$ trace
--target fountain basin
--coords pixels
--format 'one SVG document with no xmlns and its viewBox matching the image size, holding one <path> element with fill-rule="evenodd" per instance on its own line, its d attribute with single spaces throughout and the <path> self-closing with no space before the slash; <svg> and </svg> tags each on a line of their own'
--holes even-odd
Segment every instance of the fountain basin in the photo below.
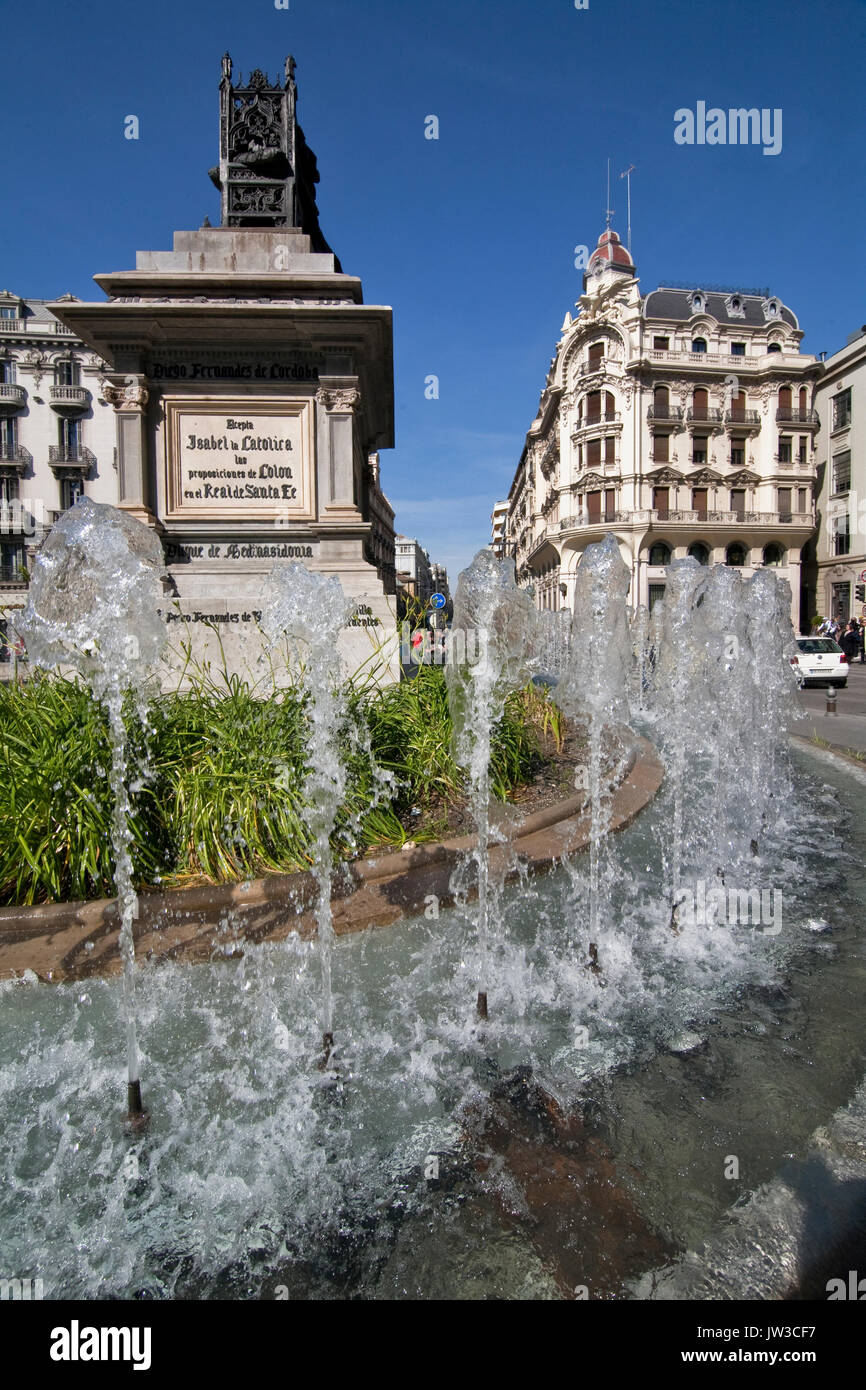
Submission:
<svg viewBox="0 0 866 1390">
<path fill-rule="evenodd" d="M 233 885 L 204 885 L 140 894 L 133 932 L 137 959 L 199 961 L 242 952 L 243 943 L 276 942 L 295 932 L 305 938 L 315 935 L 315 879 L 310 872 L 264 877 Z M 16 978 L 31 970 L 40 980 L 58 982 L 115 974 L 121 970 L 118 911 L 115 898 L 81 903 L 62 903 L 0 909 L 0 979 Z M 335 934 L 339 935 L 389 925 L 422 912 L 433 896 L 440 907 L 452 903 L 450 878 L 459 860 L 475 846 L 475 836 L 463 836 L 397 853 L 373 855 L 343 866 L 335 876 L 332 905 Z M 491 847 L 491 869 L 513 879 L 522 873 L 547 871 L 566 854 L 577 854 L 587 847 L 590 830 L 585 791 L 522 818 L 512 834 L 513 864 L 508 846 Z M 620 782 L 611 796 L 611 831 L 624 829 L 656 795 L 665 773 L 652 743 L 624 727 L 615 731 L 628 750 Z"/>
<path fill-rule="evenodd" d="M 472 1011 L 471 922 L 448 908 L 437 922 L 416 918 L 391 931 L 355 932 L 338 942 L 335 964 L 341 1090 L 328 1091 L 312 1064 L 318 981 L 314 946 L 297 935 L 191 971 L 170 961 L 140 970 L 141 1036 L 153 1120 L 149 1135 L 130 1144 L 117 1125 L 117 1040 L 122 1024 L 120 984 L 112 978 L 53 988 L 9 982 L 0 990 L 0 1156 L 7 1179 L 0 1197 L 0 1233 L 10 1271 L 45 1281 L 46 1298 L 355 1298 L 777 1297 L 803 1289 L 802 1214 L 815 1231 L 825 1193 L 866 1175 L 866 1122 L 853 1101 L 846 1111 L 846 1167 L 815 1168 L 814 1139 L 859 1092 L 864 1052 L 866 796 L 859 778 L 811 756 L 765 852 L 746 868 L 756 883 L 783 871 L 791 888 L 779 937 L 738 929 L 671 934 L 658 872 L 659 840 L 667 833 L 670 787 L 618 837 L 616 894 L 599 943 L 608 983 L 600 990 L 571 943 L 586 919 L 586 858 L 505 890 L 491 973 L 496 1003 L 482 1037 Z M 770 1220 L 775 1268 L 767 1278 L 765 1224 L 737 1220 L 733 1245 L 719 1239 L 753 1195 Z M 527 1070 L 556 1104 L 536 1117 L 515 1083 Z M 826 1278 L 854 1269 L 845 1251 Z M 739 1159 L 739 1178 L 725 1176 L 730 1155 Z"/>
</svg>

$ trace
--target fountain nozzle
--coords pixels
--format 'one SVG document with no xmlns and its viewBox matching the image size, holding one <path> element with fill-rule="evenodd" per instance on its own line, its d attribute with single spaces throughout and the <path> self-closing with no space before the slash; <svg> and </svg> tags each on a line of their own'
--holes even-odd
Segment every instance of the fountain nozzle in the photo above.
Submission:
<svg viewBox="0 0 866 1390">
<path fill-rule="evenodd" d="M 318 1070 L 323 1071 L 327 1068 L 334 1045 L 334 1037 L 333 1032 L 327 1031 L 322 1034 L 322 1053 L 318 1065 Z"/>
<path fill-rule="evenodd" d="M 488 1017 L 488 1006 L 487 991 L 482 992 L 478 992 L 476 1009 L 478 1018 L 486 1021 Z"/>
<path fill-rule="evenodd" d="M 142 1102 L 140 1080 L 128 1081 L 128 1111 L 125 1123 L 125 1128 L 137 1133 L 144 1131 L 149 1125 L 150 1116 L 148 1111 L 144 1110 Z"/>
</svg>

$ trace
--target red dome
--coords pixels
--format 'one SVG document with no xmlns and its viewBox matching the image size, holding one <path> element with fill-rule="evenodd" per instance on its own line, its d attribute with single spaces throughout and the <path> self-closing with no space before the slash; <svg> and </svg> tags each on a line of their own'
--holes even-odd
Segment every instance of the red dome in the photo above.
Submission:
<svg viewBox="0 0 866 1390">
<path fill-rule="evenodd" d="M 621 243 L 618 235 L 611 229 L 607 229 L 600 236 L 597 247 L 590 258 L 587 269 L 593 270 L 605 265 L 620 267 L 627 270 L 634 271 L 634 263 L 629 253 Z"/>
</svg>

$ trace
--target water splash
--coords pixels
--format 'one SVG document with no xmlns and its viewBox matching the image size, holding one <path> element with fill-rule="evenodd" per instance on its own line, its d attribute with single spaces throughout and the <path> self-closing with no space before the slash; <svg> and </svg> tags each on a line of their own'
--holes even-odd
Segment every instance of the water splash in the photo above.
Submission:
<svg viewBox="0 0 866 1390">
<path fill-rule="evenodd" d="M 318 888 L 317 921 L 322 986 L 321 1025 L 326 1063 L 333 1040 L 332 952 L 334 934 L 331 907 L 332 854 L 331 837 L 346 785 L 346 767 L 340 753 L 339 732 L 346 716 L 345 700 L 340 688 L 339 636 L 357 609 L 355 603 L 347 598 L 337 577 L 314 573 L 300 563 L 275 565 L 268 579 L 268 595 L 263 609 L 262 628 L 272 644 L 288 639 L 300 664 L 301 684 L 309 700 L 309 766 L 304 785 L 305 799 L 309 807 L 308 820 L 314 843 L 314 872 Z"/>
<path fill-rule="evenodd" d="M 476 829 L 476 845 L 473 855 L 477 870 L 478 898 L 477 930 L 479 1014 L 486 1017 L 488 984 L 490 801 L 489 771 L 492 728 L 501 717 L 508 692 L 528 680 L 530 651 L 537 619 L 529 596 L 517 588 L 513 559 L 498 559 L 490 549 L 482 549 L 459 577 L 454 602 L 453 629 L 464 634 L 466 652 L 475 651 L 476 662 L 452 663 L 446 668 L 456 761 L 468 770 L 471 810 Z"/>
<path fill-rule="evenodd" d="M 694 757 L 700 746 L 706 709 L 704 701 L 696 698 L 695 675 L 701 671 L 700 627 L 696 620 L 696 608 L 707 571 L 693 557 L 676 561 L 666 569 L 665 598 L 655 607 L 652 617 L 651 638 L 654 661 L 652 710 L 655 719 L 657 736 L 668 756 L 668 772 L 671 780 L 673 809 L 670 842 L 669 889 L 673 905 L 680 888 L 683 848 L 684 789 L 688 754 Z"/>
<path fill-rule="evenodd" d="M 631 577 L 612 533 L 598 543 L 586 547 L 576 575 L 572 634 L 567 667 L 553 695 L 567 717 L 589 721 L 589 788 L 591 808 L 590 839 L 590 952 L 594 969 L 598 964 L 595 954 L 600 912 L 600 856 L 608 818 L 602 783 L 602 749 L 604 729 L 617 723 L 624 715 L 631 662 L 631 646 L 626 601 Z"/>
<path fill-rule="evenodd" d="M 142 1114 L 135 1000 L 135 956 L 132 924 L 137 914 L 137 898 L 132 881 L 130 814 L 126 733 L 122 715 L 125 692 L 134 692 L 141 707 L 145 702 L 145 680 L 163 651 L 167 633 L 158 611 L 162 597 L 163 551 L 156 533 L 116 508 L 82 497 L 55 525 L 37 556 L 24 615 L 18 624 L 32 663 L 46 669 L 65 668 L 81 674 L 107 712 L 112 756 L 109 779 L 113 795 L 112 837 L 117 895 L 121 916 L 120 943 L 126 1011 L 127 1063 L 131 1118 Z"/>
</svg>

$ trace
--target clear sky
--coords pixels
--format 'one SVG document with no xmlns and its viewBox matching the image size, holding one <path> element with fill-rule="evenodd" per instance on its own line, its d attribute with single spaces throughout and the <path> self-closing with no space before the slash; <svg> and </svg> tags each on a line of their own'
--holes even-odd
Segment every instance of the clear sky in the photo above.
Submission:
<svg viewBox="0 0 866 1390">
<path fill-rule="evenodd" d="M 362 276 L 366 301 L 394 306 L 397 448 L 382 455 L 382 477 L 402 532 L 413 535 L 455 574 L 489 538 L 491 503 L 507 492 L 564 318 L 582 288 L 573 248 L 594 245 L 604 224 L 606 158 L 611 156 L 613 225 L 625 241 L 625 184 L 617 175 L 632 163 L 632 246 L 644 294 L 664 281 L 770 288 L 799 315 L 806 351 L 835 350 L 866 320 L 863 274 L 864 0 L 658 0 L 591 0 L 584 11 L 565 0 L 293 0 L 285 10 L 268 0 L 156 0 L 144 4 L 5 0 L 0 21 L 6 59 L 1 91 L 5 184 L 0 233 L 0 285 L 27 296 L 101 298 L 91 274 L 132 267 L 136 248 L 169 248 L 173 231 L 219 220 L 218 197 L 206 174 L 217 161 L 219 57 L 228 48 L 237 69 L 280 72 L 287 52 L 298 62 L 299 116 L 319 162 L 321 227 L 349 273 Z M 674 111 L 706 106 L 782 108 L 782 150 L 774 157 L 757 146 L 676 145 Z M 124 139 L 124 117 L 139 116 L 140 140 Z M 439 141 L 424 139 L 425 116 L 439 116 Z M 425 377 L 439 376 L 439 400 L 425 400 Z"/>
</svg>

